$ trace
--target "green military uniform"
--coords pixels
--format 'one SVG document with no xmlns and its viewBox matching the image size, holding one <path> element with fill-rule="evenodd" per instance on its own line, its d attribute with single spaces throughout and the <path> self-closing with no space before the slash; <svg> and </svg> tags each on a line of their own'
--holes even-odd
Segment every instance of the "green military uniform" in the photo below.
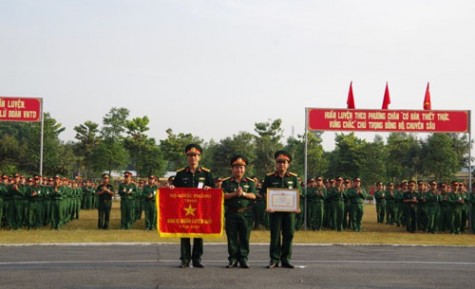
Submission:
<svg viewBox="0 0 475 289">
<path fill-rule="evenodd" d="M 460 230 L 462 222 L 462 210 L 464 209 L 465 203 L 464 205 L 465 200 L 463 194 L 461 194 L 456 192 L 452 192 L 448 194 L 448 200 L 450 204 L 451 208 L 451 212 L 449 224 L 450 224 L 450 233 L 455 234 L 460 234 Z"/>
<path fill-rule="evenodd" d="M 10 229 L 20 229 L 23 225 L 25 213 L 24 204 L 24 194 L 25 186 L 21 185 L 17 183 L 9 185 L 7 194 L 8 194 L 10 202 L 9 206 L 8 217 L 8 221 Z M 19 179 L 16 176 L 15 179 Z"/>
<path fill-rule="evenodd" d="M 270 240 L 270 263 L 269 268 L 273 268 L 278 266 L 279 262 L 281 262 L 283 267 L 292 268 L 294 266 L 290 263 L 292 252 L 292 245 L 295 229 L 295 212 L 269 212 Z M 266 193 L 268 188 L 277 188 L 296 189 L 301 193 L 301 188 L 296 174 L 287 171 L 283 172 L 283 176 L 280 176 L 276 169 L 276 172 L 268 174 L 265 178 L 261 189 L 261 193 Z M 279 164 L 283 162 L 291 163 L 291 155 L 284 151 L 279 151 L 274 154 L 275 161 Z"/>
<path fill-rule="evenodd" d="M 233 267 L 237 266 L 237 262 L 241 263 L 241 267 L 248 268 L 247 263 L 249 252 L 249 243 L 252 226 L 253 217 L 252 214 L 252 197 L 255 198 L 255 184 L 253 180 L 249 178 L 242 178 L 241 181 L 236 180 L 233 176 L 224 180 L 221 187 L 225 195 L 225 224 L 228 247 L 228 259 L 229 263 L 228 267 Z M 240 187 L 243 193 L 240 197 L 239 195 Z M 246 164 L 248 162 L 243 160 Z"/>
<path fill-rule="evenodd" d="M 394 184 L 392 183 L 388 183 L 387 185 L 388 189 L 385 191 L 386 203 L 386 223 L 392 225 L 394 224 L 396 219 L 397 213 L 397 193 L 394 189 Z"/>
<path fill-rule="evenodd" d="M 408 232 L 415 233 L 417 228 L 417 222 L 418 198 L 419 196 L 415 189 L 412 185 L 408 191 L 403 193 L 403 202 L 405 206 L 405 221 L 406 229 Z M 411 183 L 415 185 L 415 182 L 412 181 L 408 183 L 411 184 Z"/>
<path fill-rule="evenodd" d="M 121 200 L 120 204 L 121 218 L 121 229 L 130 229 L 135 221 L 135 214 L 136 212 L 134 204 L 137 193 L 137 187 L 133 182 L 128 183 L 122 182 L 119 186 L 118 190 L 118 194 L 120 195 Z M 123 175 L 131 174 L 127 172 Z"/>
<path fill-rule="evenodd" d="M 332 214 L 330 217 L 331 225 L 332 230 L 343 231 L 343 224 L 345 216 L 345 201 L 347 197 L 346 195 L 346 191 L 341 183 L 343 181 L 342 178 L 337 178 L 337 185 L 331 189 L 328 193 L 328 197 L 332 200 L 331 206 L 331 210 Z"/>
<path fill-rule="evenodd" d="M 475 192 L 473 192 L 469 194 L 469 198 L 471 210 L 470 214 L 471 220 L 471 225 L 472 233 L 474 233 L 475 235 Z"/>
<path fill-rule="evenodd" d="M 327 193 L 325 186 L 321 185 L 321 186 L 312 188 L 307 190 L 308 211 L 309 227 L 313 230 L 317 230 L 317 231 L 321 230 L 323 224 L 324 208 L 324 203 Z"/>
<path fill-rule="evenodd" d="M 51 208 L 51 228 L 58 230 L 64 222 L 65 215 L 64 217 L 64 204 L 63 200 L 66 196 L 68 192 L 66 186 L 59 185 L 57 183 L 52 187 L 51 201 L 52 199 Z M 59 178 L 58 176 L 55 176 L 55 180 Z"/>
<path fill-rule="evenodd" d="M 103 183 L 98 185 L 96 189 L 96 195 L 98 195 L 98 229 L 109 229 L 110 213 L 112 206 L 112 197 L 114 197 L 105 190 L 107 190 L 113 193 L 116 191 L 113 185 L 109 183 Z M 107 179 L 110 177 L 106 174 L 102 176 Z"/>
<path fill-rule="evenodd" d="M 156 199 L 156 195 L 158 188 L 158 186 L 154 184 L 152 185 L 148 184 L 143 187 L 142 193 L 143 205 L 145 213 L 145 226 L 146 230 L 152 230 L 156 229 L 157 219 Z"/>
<path fill-rule="evenodd" d="M 439 231 L 443 231 L 442 232 L 446 231 L 450 229 L 451 211 L 451 205 L 449 199 L 449 194 L 445 189 L 445 187 L 444 187 L 439 197 L 440 214 L 439 223 Z"/>
<path fill-rule="evenodd" d="M 354 186 L 347 191 L 347 197 L 351 204 L 350 209 L 350 214 L 352 219 L 353 231 L 360 232 L 362 228 L 362 218 L 364 214 L 364 201 L 368 196 L 368 194 L 363 188 Z M 359 183 L 361 179 L 357 178 L 353 181 L 356 183 Z"/>
<path fill-rule="evenodd" d="M 41 203 L 41 197 L 42 189 L 40 185 L 33 185 L 28 188 L 27 192 L 29 204 L 28 209 L 28 228 L 34 228 L 38 229 L 42 226 Z"/>
<path fill-rule="evenodd" d="M 4 199 L 7 193 L 7 189 L 4 183 L 2 181 L 0 184 L 0 227 L 1 229 L 4 224 L 3 214 L 4 210 Z"/>
<path fill-rule="evenodd" d="M 424 212 L 423 216 L 427 219 L 424 222 L 427 232 L 432 233 L 436 233 L 436 229 L 437 223 L 436 216 L 438 203 L 437 183 L 434 181 L 430 182 L 431 187 L 429 191 L 425 192 L 420 198 L 422 205 L 421 207 Z"/>
<path fill-rule="evenodd" d="M 194 173 L 193 173 L 189 167 L 181 169 L 177 171 L 173 184 L 176 187 L 201 188 L 205 186 L 214 187 L 214 182 L 210 171 L 206 168 L 202 167 L 198 167 Z M 201 263 L 201 257 L 203 253 L 203 238 L 194 238 L 193 243 L 193 247 L 191 251 L 191 242 L 190 238 L 181 238 L 181 257 L 182 265 L 189 265 L 191 259 L 195 265 Z"/>
<path fill-rule="evenodd" d="M 377 183 L 378 188 L 374 193 L 374 197 L 376 205 L 377 222 L 380 224 L 384 224 L 384 219 L 387 213 L 387 200 L 388 198 L 385 191 L 381 190 L 381 187 L 382 183 L 378 182 L 380 183 Z"/>
</svg>

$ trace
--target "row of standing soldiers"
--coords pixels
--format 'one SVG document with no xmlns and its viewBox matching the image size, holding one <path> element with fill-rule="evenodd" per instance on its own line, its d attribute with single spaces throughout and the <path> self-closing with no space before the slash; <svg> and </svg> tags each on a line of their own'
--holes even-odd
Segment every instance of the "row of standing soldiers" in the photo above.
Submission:
<svg viewBox="0 0 475 289">
<path fill-rule="evenodd" d="M 5 175 L 2 176 L 2 182 L 0 182 L 0 227 L 7 227 L 14 230 L 23 228 L 36 229 L 50 225 L 52 229 L 58 229 L 63 225 L 75 219 L 78 219 L 81 205 L 82 191 L 78 186 L 76 182 L 69 182 L 65 185 L 61 185 L 63 181 L 61 177 L 57 176 L 48 179 L 37 176 L 33 178 L 27 178 L 15 173 L 11 178 Z"/>
<path fill-rule="evenodd" d="M 381 182 L 377 183 L 374 197 L 376 204 L 377 219 L 378 223 L 394 224 L 405 227 L 407 231 L 413 233 L 417 231 L 430 233 L 434 234 L 438 232 L 448 232 L 454 234 L 459 234 L 465 232 L 468 227 L 469 216 L 471 216 L 472 232 L 475 233 L 474 221 L 475 209 L 475 194 L 469 193 L 464 183 L 457 181 L 452 181 L 450 185 L 443 182 L 439 183 L 435 181 L 426 182 L 422 181 L 417 182 L 417 189 L 415 180 L 403 181 L 396 189 L 393 182 L 387 183 L 386 189 Z"/>
</svg>

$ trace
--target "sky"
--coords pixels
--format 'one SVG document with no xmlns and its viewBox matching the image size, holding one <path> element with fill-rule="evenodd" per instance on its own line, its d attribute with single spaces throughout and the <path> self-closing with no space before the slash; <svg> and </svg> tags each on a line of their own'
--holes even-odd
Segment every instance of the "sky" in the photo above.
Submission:
<svg viewBox="0 0 475 289">
<path fill-rule="evenodd" d="M 305 108 L 345 108 L 349 85 L 352 80 L 356 109 L 381 109 L 385 86 L 388 81 L 391 98 L 390 109 L 422 109 L 426 85 L 430 81 L 432 109 L 449 110 L 471 110 L 475 108 L 475 33 L 475 0 L 401 0 L 397 1 L 361 0 L 308 1 L 300 0 L 155 0 L 151 1 L 101 0 L 62 1 L 44 0 L 0 0 L 0 96 L 43 97 L 44 111 L 49 113 L 67 129 L 60 137 L 65 141 L 74 140 L 74 127 L 89 120 L 101 124 L 104 116 L 113 107 L 127 107 L 131 117 L 149 116 L 150 120 L 149 136 L 163 140 L 169 127 L 176 133 L 191 133 L 208 141 L 212 139 L 218 141 L 244 131 L 253 132 L 255 123 L 281 118 L 285 136 L 304 134 L 305 128 Z M 334 133 L 324 133 L 324 147 L 331 148 L 334 143 Z M 372 139 L 375 134 L 363 133 L 362 137 Z"/>
</svg>

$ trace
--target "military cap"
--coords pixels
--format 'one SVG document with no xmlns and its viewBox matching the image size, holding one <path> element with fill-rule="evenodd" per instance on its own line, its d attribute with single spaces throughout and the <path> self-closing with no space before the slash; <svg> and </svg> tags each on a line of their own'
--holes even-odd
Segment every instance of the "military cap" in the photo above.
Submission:
<svg viewBox="0 0 475 289">
<path fill-rule="evenodd" d="M 394 186 L 394 183 L 393 182 L 389 182 L 388 181 L 387 186 Z"/>
<path fill-rule="evenodd" d="M 132 173 L 130 171 L 126 171 L 122 174 L 125 176 L 132 176 Z"/>
<path fill-rule="evenodd" d="M 33 182 L 34 180 L 32 177 L 28 177 L 27 180 L 29 182 Z"/>
<path fill-rule="evenodd" d="M 202 152 L 202 148 L 197 144 L 191 143 L 193 144 L 188 144 L 185 148 L 185 152 L 187 155 L 190 154 L 195 154 L 200 155 Z"/>
<path fill-rule="evenodd" d="M 451 184 L 456 185 L 460 184 L 459 183 L 458 180 L 453 180 L 452 179 Z"/>
<path fill-rule="evenodd" d="M 110 178 L 110 175 L 106 173 L 102 174 L 102 176 L 103 180 L 105 178 Z"/>
<path fill-rule="evenodd" d="M 274 157 L 276 161 L 283 160 L 285 160 L 289 162 L 293 161 L 291 156 L 287 151 L 283 150 L 278 150 L 280 151 L 275 152 Z"/>
<path fill-rule="evenodd" d="M 8 179 L 10 178 L 6 175 L 2 175 L 2 179 Z"/>
<path fill-rule="evenodd" d="M 319 176 L 320 177 L 318 177 L 314 180 L 319 181 L 323 181 L 323 178 Z"/>
<path fill-rule="evenodd" d="M 307 180 L 307 183 L 315 182 L 315 179 L 311 178 Z"/>
<path fill-rule="evenodd" d="M 433 181 L 430 181 L 430 185 L 437 185 L 437 182 L 435 180 L 431 180 Z"/>
<path fill-rule="evenodd" d="M 336 177 L 336 181 L 343 181 L 343 178 L 342 177 L 338 177 L 337 179 Z"/>
<path fill-rule="evenodd" d="M 403 180 L 402 179 L 401 184 L 408 184 L 408 180 Z"/>
<path fill-rule="evenodd" d="M 361 182 L 361 179 L 358 177 L 356 177 L 356 179 L 355 177 L 353 181 L 356 182 Z"/>
<path fill-rule="evenodd" d="M 383 185 L 383 183 L 379 181 L 375 183 L 377 184 L 375 185 Z"/>
<path fill-rule="evenodd" d="M 345 183 L 349 183 L 352 182 L 348 179 L 345 179 L 344 182 Z"/>
<path fill-rule="evenodd" d="M 51 177 L 47 179 L 49 182 L 53 181 L 53 177 L 52 179 Z"/>
<path fill-rule="evenodd" d="M 149 179 L 155 179 L 157 178 L 153 175 L 149 175 L 148 178 Z"/>
<path fill-rule="evenodd" d="M 242 155 L 236 154 L 238 155 L 235 155 L 231 158 L 230 163 L 231 166 L 247 166 L 248 162 L 247 158 Z"/>
<path fill-rule="evenodd" d="M 418 180 L 418 185 L 423 185 L 425 182 L 421 180 L 419 182 Z"/>
<path fill-rule="evenodd" d="M 332 178 L 330 179 L 329 180 L 330 183 L 334 183 L 335 181 L 336 180 Z"/>
<path fill-rule="evenodd" d="M 411 183 L 416 184 L 416 181 L 414 180 L 409 180 L 408 183 L 409 185 Z"/>
<path fill-rule="evenodd" d="M 13 178 L 19 178 L 20 176 L 20 174 L 16 173 L 14 175 L 13 173 Z"/>
</svg>

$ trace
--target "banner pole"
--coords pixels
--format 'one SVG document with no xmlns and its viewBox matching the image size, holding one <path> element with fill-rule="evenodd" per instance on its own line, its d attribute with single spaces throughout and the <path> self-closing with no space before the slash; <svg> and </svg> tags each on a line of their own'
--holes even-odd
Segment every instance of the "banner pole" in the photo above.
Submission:
<svg viewBox="0 0 475 289">
<path fill-rule="evenodd" d="M 41 99 L 40 104 L 41 117 L 40 142 L 40 158 L 39 171 L 39 175 L 42 176 L 43 174 L 43 160 L 44 142 L 44 122 L 43 103 L 43 99 Z"/>
<path fill-rule="evenodd" d="M 303 216 L 304 221 L 304 230 L 307 230 L 307 203 L 307 199 L 306 192 L 308 192 L 307 184 L 308 166 L 308 115 L 308 110 L 306 107 L 305 112 L 305 129 L 304 136 L 305 140 L 304 159 L 304 175 L 305 193 L 304 198 L 305 196 L 304 209 L 304 213 L 303 211 L 304 217 Z M 303 191 L 302 194 L 304 193 Z"/>
</svg>

